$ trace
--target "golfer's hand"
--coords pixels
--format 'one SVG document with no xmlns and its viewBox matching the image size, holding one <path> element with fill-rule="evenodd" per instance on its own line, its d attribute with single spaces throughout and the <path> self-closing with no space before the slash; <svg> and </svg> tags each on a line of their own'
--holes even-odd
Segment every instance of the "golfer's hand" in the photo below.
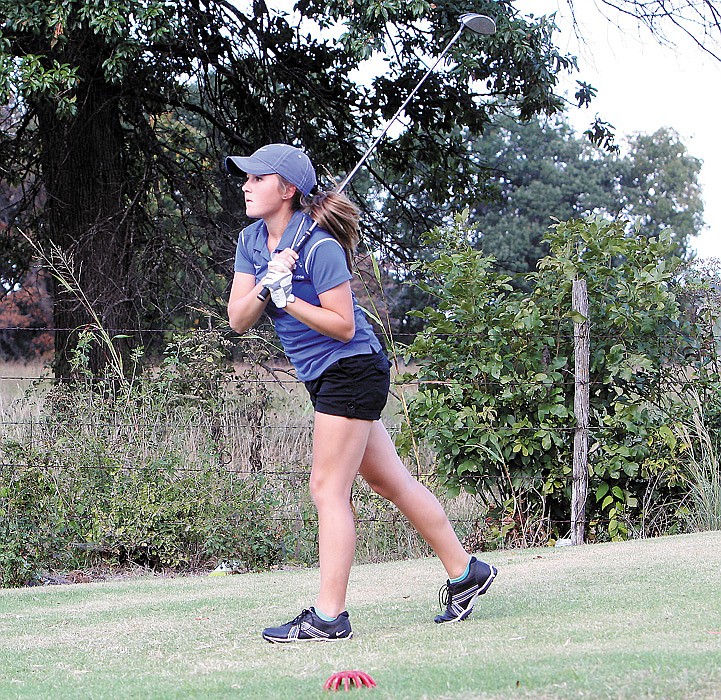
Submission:
<svg viewBox="0 0 721 700">
<path fill-rule="evenodd" d="M 272 262 L 279 262 L 283 264 L 292 271 L 295 267 L 295 265 L 299 257 L 298 253 L 291 248 L 286 248 L 274 254 L 272 258 Z"/>
<path fill-rule="evenodd" d="M 273 258 L 268 265 L 268 271 L 265 277 L 261 281 L 262 285 L 270 290 L 272 302 L 279 308 L 284 308 L 288 302 L 293 302 L 295 298 L 292 292 L 292 271 L 282 259 Z"/>
</svg>

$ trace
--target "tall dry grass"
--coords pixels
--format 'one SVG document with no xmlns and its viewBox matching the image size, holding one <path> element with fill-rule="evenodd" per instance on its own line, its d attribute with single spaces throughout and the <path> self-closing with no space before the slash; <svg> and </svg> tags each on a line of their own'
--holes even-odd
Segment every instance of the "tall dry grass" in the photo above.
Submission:
<svg viewBox="0 0 721 700">
<path fill-rule="evenodd" d="M 698 531 L 721 530 L 721 462 L 719 452 L 718 435 L 708 426 L 704 413 L 704 407 L 699 395 L 691 392 L 691 405 L 692 411 L 690 420 L 680 426 L 681 436 L 689 457 L 687 464 L 687 477 L 689 485 L 689 512 L 688 519 L 690 530 Z"/>
<path fill-rule="evenodd" d="M 222 506 L 216 518 L 224 518 L 229 505 L 218 503 L 218 486 L 202 479 L 210 460 L 223 470 L 228 484 L 243 484 L 238 492 L 264 503 L 262 519 L 253 526 L 270 534 L 275 542 L 282 542 L 282 562 L 311 565 L 316 561 L 317 518 L 308 487 L 312 458 L 312 410 L 303 385 L 275 375 L 234 367 L 234 376 L 226 380 L 213 403 L 213 414 L 206 416 L 196 411 L 158 411 L 152 400 L 110 403 L 79 385 L 76 394 L 62 394 L 61 409 L 70 401 L 70 412 L 61 418 L 50 415 L 57 407 L 56 385 L 43 366 L 5 366 L 0 366 L 0 403 L 1 409 L 0 461 L 8 462 L 5 444 L 23 445 L 23 450 L 14 449 L 15 472 L 35 468 L 34 460 L 41 456 L 40 470 L 51 468 L 61 500 L 67 487 L 68 498 L 74 498 L 77 469 L 98 474 L 98 484 L 106 484 L 101 472 L 112 473 L 114 480 L 128 479 L 126 493 L 118 482 L 111 485 L 116 497 L 130 498 L 134 490 L 147 488 L 148 481 L 139 477 L 138 470 L 153 470 L 161 479 L 195 484 L 186 498 Z M 357 561 L 370 562 L 429 555 L 431 551 L 396 508 L 372 492 L 359 477 L 351 494 L 358 522 Z M 460 536 L 474 549 L 484 546 L 485 511 L 479 502 L 468 494 L 448 499 L 433 475 L 433 454 L 424 446 L 407 466 L 440 498 Z M 403 417 L 398 394 L 391 397 L 383 419 L 392 434 Z M 88 535 L 87 556 L 105 557 L 102 529 L 95 525 Z M 196 566 L 208 561 L 196 550 L 189 559 Z M 207 529 L 215 516 L 206 512 L 202 526 Z M 134 522 L 136 540 L 142 523 Z M 233 558 L 232 544 L 228 544 L 228 558 Z"/>
</svg>

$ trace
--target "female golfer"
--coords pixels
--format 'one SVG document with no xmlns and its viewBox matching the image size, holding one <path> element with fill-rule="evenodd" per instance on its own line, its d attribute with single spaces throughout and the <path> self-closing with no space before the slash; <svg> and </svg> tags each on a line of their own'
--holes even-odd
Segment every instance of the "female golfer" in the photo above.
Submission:
<svg viewBox="0 0 721 700">
<path fill-rule="evenodd" d="M 317 191 L 315 170 L 305 152 L 285 144 L 271 144 L 246 157 L 228 156 L 225 166 L 232 175 L 245 175 L 244 192 L 247 216 L 258 220 L 242 231 L 237 244 L 234 276 L 228 307 L 230 326 L 241 333 L 253 326 L 265 310 L 272 319 L 285 351 L 307 389 L 314 408 L 313 457 L 309 488 L 318 513 L 319 537 L 320 587 L 315 604 L 284 625 L 264 629 L 263 638 L 270 642 L 349 639 L 353 633 L 345 607 L 347 587 L 355 549 L 355 524 L 350 502 L 351 486 L 359 473 L 376 493 L 393 502 L 434 550 L 448 573 L 443 613 L 435 617 L 436 624 L 461 621 L 470 614 L 477 596 L 486 592 L 496 575 L 496 568 L 469 556 L 461 545 L 443 509 L 433 494 L 411 476 L 398 457 L 393 443 L 380 419 L 389 388 L 389 363 L 378 340 L 351 292 L 351 259 L 358 237 L 358 210 L 343 194 Z M 316 220 L 319 226 L 299 253 L 292 251 L 293 243 Z M 271 302 L 258 300 L 258 294 L 264 286 L 271 290 Z"/>
</svg>

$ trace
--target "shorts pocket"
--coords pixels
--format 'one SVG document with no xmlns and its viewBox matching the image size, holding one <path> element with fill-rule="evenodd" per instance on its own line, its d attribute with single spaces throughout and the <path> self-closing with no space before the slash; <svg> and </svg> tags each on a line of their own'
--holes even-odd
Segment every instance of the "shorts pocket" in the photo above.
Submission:
<svg viewBox="0 0 721 700">
<path fill-rule="evenodd" d="M 374 367 L 380 372 L 384 374 L 390 371 L 391 365 L 390 361 L 385 354 L 379 352 L 379 353 L 374 354 Z"/>
</svg>

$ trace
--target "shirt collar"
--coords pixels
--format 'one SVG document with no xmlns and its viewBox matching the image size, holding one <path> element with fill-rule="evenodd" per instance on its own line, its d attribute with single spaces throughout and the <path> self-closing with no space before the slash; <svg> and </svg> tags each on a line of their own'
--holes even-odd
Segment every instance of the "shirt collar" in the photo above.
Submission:
<svg viewBox="0 0 721 700">
<path fill-rule="evenodd" d="M 277 247 L 274 252 L 278 252 L 287 248 L 292 247 L 294 242 L 309 224 L 310 218 L 305 215 L 302 211 L 298 210 L 293 213 Z M 268 234 L 266 224 L 260 219 L 259 224 L 258 234 L 255 239 L 253 248 L 255 252 L 260 254 L 264 259 L 270 260 L 271 256 L 267 246 Z"/>
</svg>

